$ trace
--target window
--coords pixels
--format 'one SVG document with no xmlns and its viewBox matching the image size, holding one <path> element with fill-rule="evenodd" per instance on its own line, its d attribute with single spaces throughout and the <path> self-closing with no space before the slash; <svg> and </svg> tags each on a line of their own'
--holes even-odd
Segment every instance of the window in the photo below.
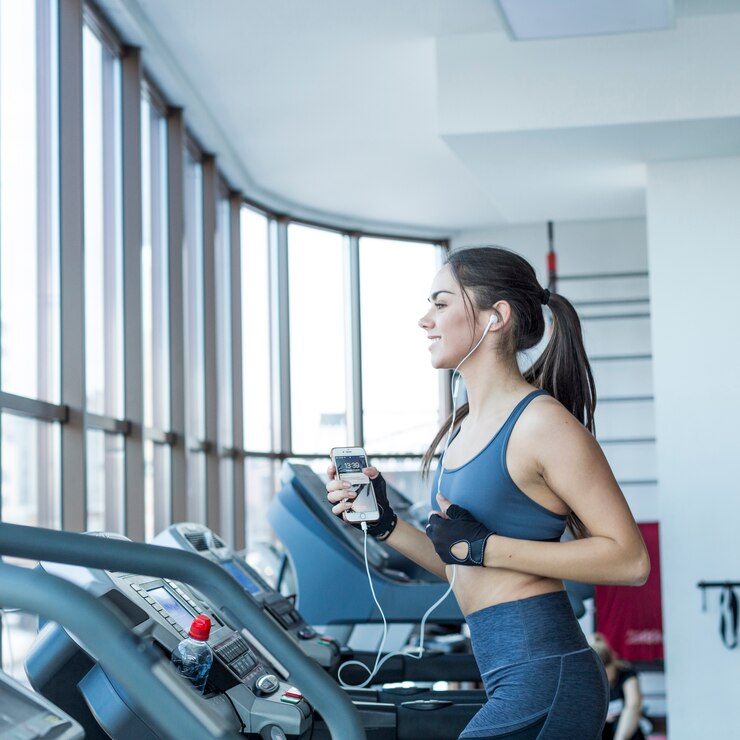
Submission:
<svg viewBox="0 0 740 740">
<path fill-rule="evenodd" d="M 362 365 L 363 377 L 363 416 L 365 447 L 372 458 L 372 453 L 420 453 L 426 450 L 440 423 L 439 373 L 430 366 L 426 337 L 417 322 L 427 309 L 427 297 L 432 280 L 439 266 L 439 248 L 429 244 L 370 238 L 361 238 L 360 245 Z"/>
<path fill-rule="evenodd" d="M 289 274 L 292 452 L 300 453 L 328 453 L 333 446 L 348 444 L 346 360 L 348 356 L 348 282 L 346 278 L 348 255 L 344 236 L 335 232 L 291 224 L 288 230 Z"/>
<path fill-rule="evenodd" d="M 272 415 L 272 403 L 271 358 L 270 277 L 269 264 L 269 221 L 265 216 L 247 207 L 242 207 L 240 218 L 242 290 L 242 344 L 244 431 L 244 446 L 247 450 L 267 452 L 273 450 Z"/>
<path fill-rule="evenodd" d="M 185 338 L 184 348 L 185 360 L 186 416 L 185 420 L 188 451 L 188 481 L 187 508 L 189 520 L 202 523 L 206 522 L 205 477 L 206 472 L 204 455 L 198 446 L 205 438 L 205 389 L 204 384 L 205 362 L 204 335 L 204 276 L 203 253 L 203 178 L 202 165 L 188 150 L 185 154 L 184 179 L 185 226 L 184 251 L 184 315 Z"/>
<path fill-rule="evenodd" d="M 52 3 L 0 0 L 0 302 L 2 369 L 1 385 L 4 392 L 57 403 L 60 395 L 59 348 L 59 296 L 58 201 L 57 182 L 58 122 L 54 113 L 57 104 L 56 37 Z"/>
<path fill-rule="evenodd" d="M 85 252 L 86 379 L 88 411 L 120 418 L 123 413 L 123 388 L 122 355 L 123 346 L 121 196 L 120 62 L 101 42 L 90 28 L 85 26 L 83 33 L 84 158 Z"/>
<path fill-rule="evenodd" d="M 167 135 L 166 120 L 154 104 L 150 102 L 145 92 L 142 99 L 141 118 L 142 168 L 142 297 L 143 345 L 144 424 L 148 428 L 156 430 L 160 435 L 171 428 L 170 401 L 169 294 L 167 193 Z M 145 535 L 147 540 L 170 524 L 171 496 L 170 470 L 171 452 L 169 446 L 146 440 L 144 448 L 145 470 Z"/>
<path fill-rule="evenodd" d="M 121 197 L 121 78 L 120 61 L 86 25 L 83 30 L 84 195 L 86 378 L 87 412 L 117 418 L 123 417 L 123 315 Z M 87 434 L 87 528 L 123 532 L 123 437 L 90 429 Z"/>
</svg>

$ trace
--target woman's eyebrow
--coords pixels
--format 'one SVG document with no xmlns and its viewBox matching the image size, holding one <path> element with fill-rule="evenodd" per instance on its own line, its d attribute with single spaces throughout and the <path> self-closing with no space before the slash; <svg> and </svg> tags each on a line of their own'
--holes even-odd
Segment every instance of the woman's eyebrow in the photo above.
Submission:
<svg viewBox="0 0 740 740">
<path fill-rule="evenodd" d="M 437 299 L 438 296 L 443 293 L 447 293 L 451 295 L 455 295 L 452 291 L 444 290 L 440 290 L 431 294 L 430 298 L 428 298 L 428 301 L 431 302 Z"/>
</svg>

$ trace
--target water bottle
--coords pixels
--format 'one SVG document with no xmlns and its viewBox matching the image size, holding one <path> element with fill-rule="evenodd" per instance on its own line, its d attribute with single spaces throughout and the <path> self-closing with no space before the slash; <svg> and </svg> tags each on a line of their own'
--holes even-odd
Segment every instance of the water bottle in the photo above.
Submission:
<svg viewBox="0 0 740 740">
<path fill-rule="evenodd" d="M 189 637 L 182 640 L 172 654 L 171 660 L 180 673 L 191 681 L 197 690 L 202 694 L 204 691 L 209 671 L 213 662 L 213 652 L 207 642 L 210 633 L 211 625 L 210 619 L 207 615 L 199 614 L 194 619 L 189 631 Z"/>
</svg>

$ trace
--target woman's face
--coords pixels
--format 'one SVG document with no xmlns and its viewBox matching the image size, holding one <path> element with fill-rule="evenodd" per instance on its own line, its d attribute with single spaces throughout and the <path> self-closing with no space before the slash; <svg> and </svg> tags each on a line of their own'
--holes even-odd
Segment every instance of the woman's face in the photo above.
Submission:
<svg viewBox="0 0 740 740">
<path fill-rule="evenodd" d="M 449 266 L 445 266 L 438 272 L 433 281 L 429 297 L 429 310 L 418 322 L 430 340 L 431 365 L 437 369 L 455 368 L 470 350 L 475 339 L 483 332 L 485 323 L 480 321 L 478 311 L 475 331 L 471 327 L 461 289 L 451 272 Z"/>
</svg>

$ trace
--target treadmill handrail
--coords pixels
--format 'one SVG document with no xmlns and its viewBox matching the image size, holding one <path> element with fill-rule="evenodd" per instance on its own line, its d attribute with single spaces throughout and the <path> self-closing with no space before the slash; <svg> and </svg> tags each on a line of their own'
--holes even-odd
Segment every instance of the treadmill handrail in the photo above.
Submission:
<svg viewBox="0 0 740 740">
<path fill-rule="evenodd" d="M 261 609 L 256 603 L 249 599 L 234 579 L 217 565 L 196 554 L 165 547 L 121 540 L 93 537 L 81 534 L 28 526 L 0 523 L 0 554 L 122 572 L 174 579 L 196 587 L 236 624 L 244 628 L 266 647 L 291 675 L 291 681 L 297 685 L 305 697 L 319 711 L 335 740 L 365 740 L 361 717 L 349 698 L 325 671 L 303 653 Z"/>
<path fill-rule="evenodd" d="M 46 573 L 0 562 L 0 603 L 4 606 L 26 610 L 58 623 L 70 631 L 93 652 L 103 668 L 129 695 L 162 737 L 177 740 L 181 738 L 227 738 L 237 740 L 238 734 L 225 728 L 220 717 L 214 713 L 204 700 L 189 688 L 164 657 L 128 630 L 126 625 L 94 597 L 78 586 Z"/>
</svg>

